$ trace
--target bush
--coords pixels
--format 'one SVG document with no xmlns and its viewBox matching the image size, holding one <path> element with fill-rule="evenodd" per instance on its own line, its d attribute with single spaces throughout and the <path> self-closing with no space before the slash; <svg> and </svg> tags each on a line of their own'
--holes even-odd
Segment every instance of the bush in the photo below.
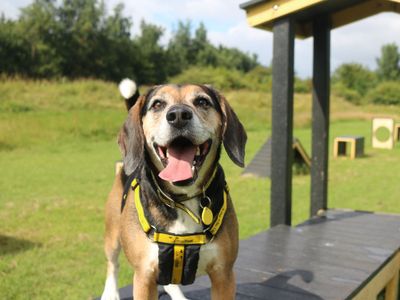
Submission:
<svg viewBox="0 0 400 300">
<path fill-rule="evenodd" d="M 347 101 L 357 105 L 361 104 L 362 100 L 361 102 L 362 97 L 356 90 L 348 88 L 342 84 L 341 83 L 337 83 L 333 85 L 332 86 L 332 93 L 337 96 L 343 98 Z"/>
<path fill-rule="evenodd" d="M 376 104 L 391 105 L 400 105 L 400 81 L 386 81 L 388 82 L 383 82 L 378 85 L 367 94 L 367 101 L 370 103 Z"/>
<path fill-rule="evenodd" d="M 310 79 L 303 79 L 296 77 L 295 76 L 294 91 L 296 93 L 304 94 L 309 93 L 311 93 L 312 85 L 312 83 Z"/>
<path fill-rule="evenodd" d="M 258 66 L 246 74 L 245 75 L 243 79 L 244 79 L 250 87 L 250 89 L 256 91 L 271 92 L 272 88 L 272 69 L 269 67 L 262 66 Z"/>
<path fill-rule="evenodd" d="M 259 66 L 246 73 L 242 71 L 220 67 L 206 67 L 194 66 L 173 77 L 169 78 L 169 82 L 180 84 L 186 83 L 209 84 L 218 89 L 231 89 L 235 90 L 240 89 L 244 89 L 256 91 L 271 92 L 272 80 L 270 68 Z"/>
<path fill-rule="evenodd" d="M 225 90 L 230 89 L 236 90 L 239 89 L 245 89 L 254 91 L 271 92 L 272 88 L 272 73 L 270 68 L 262 66 L 258 66 L 246 73 L 242 71 L 234 69 L 230 69 L 222 67 L 208 67 L 194 66 L 187 69 L 181 73 L 168 79 L 169 82 L 180 84 L 189 83 L 206 84 L 210 84 L 216 88 Z M 311 93 L 311 81 L 308 79 L 302 79 L 295 77 L 294 93 Z"/>
<path fill-rule="evenodd" d="M 342 85 L 349 90 L 356 91 L 360 96 L 364 96 L 369 90 L 375 86 L 377 81 L 375 73 L 369 70 L 368 68 L 356 63 L 347 63 L 339 66 L 334 72 L 332 79 L 332 83 L 338 83 Z"/>
<path fill-rule="evenodd" d="M 170 82 L 180 84 L 190 83 L 201 84 L 210 84 L 218 89 L 235 89 L 250 88 L 249 84 L 243 78 L 244 74 L 240 71 L 227 69 L 223 68 L 203 67 L 191 67 L 180 74 L 169 79 Z"/>
</svg>

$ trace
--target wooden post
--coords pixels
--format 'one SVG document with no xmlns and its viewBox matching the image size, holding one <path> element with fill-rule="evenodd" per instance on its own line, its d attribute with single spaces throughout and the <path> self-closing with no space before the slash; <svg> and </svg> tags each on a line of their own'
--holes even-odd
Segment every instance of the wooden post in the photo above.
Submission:
<svg viewBox="0 0 400 300">
<path fill-rule="evenodd" d="M 310 215 L 314 217 L 320 209 L 327 210 L 328 170 L 329 124 L 330 88 L 330 24 L 328 16 L 320 16 L 315 19 L 313 23 L 314 44 L 313 63 L 313 87 L 312 122 L 312 152 L 311 175 L 311 200 Z"/>
<path fill-rule="evenodd" d="M 280 224 L 291 225 L 292 170 L 293 148 L 292 150 L 293 136 L 293 88 L 294 66 L 294 21 L 289 17 L 275 21 L 273 29 L 273 69 L 272 73 L 273 77 L 272 88 L 272 136 L 271 159 L 271 194 L 270 227 Z"/>
</svg>

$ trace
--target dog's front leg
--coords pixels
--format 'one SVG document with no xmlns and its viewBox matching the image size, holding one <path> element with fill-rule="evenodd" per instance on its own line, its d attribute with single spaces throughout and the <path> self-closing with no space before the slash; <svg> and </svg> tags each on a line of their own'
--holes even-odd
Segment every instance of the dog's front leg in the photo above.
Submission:
<svg viewBox="0 0 400 300">
<path fill-rule="evenodd" d="M 106 242 L 105 249 L 107 260 L 107 277 L 104 289 L 101 300 L 119 300 L 118 287 L 117 281 L 118 275 L 119 264 L 118 263 L 118 258 L 120 250 L 120 245 L 117 239 L 115 239 L 112 244 L 110 241 Z"/>
<path fill-rule="evenodd" d="M 158 294 L 157 285 L 155 280 L 153 280 L 144 274 L 139 274 L 141 273 L 136 270 L 135 271 L 134 278 L 133 282 L 134 282 L 133 286 L 134 286 L 133 290 L 134 298 L 136 300 L 157 300 L 158 296 Z"/>
<path fill-rule="evenodd" d="M 209 273 L 211 284 L 211 296 L 212 300 L 231 300 L 235 299 L 236 288 L 235 277 L 234 273 L 232 269 L 226 270 L 221 270 L 215 269 Z"/>
</svg>

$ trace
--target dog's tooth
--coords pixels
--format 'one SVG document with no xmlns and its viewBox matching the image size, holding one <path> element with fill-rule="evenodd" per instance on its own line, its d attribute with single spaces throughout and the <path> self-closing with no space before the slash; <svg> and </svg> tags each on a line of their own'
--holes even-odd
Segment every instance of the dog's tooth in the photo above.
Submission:
<svg viewBox="0 0 400 300">
<path fill-rule="evenodd" d="M 162 148 L 158 146 L 158 150 L 157 148 L 158 152 L 158 153 L 161 159 L 165 158 L 164 157 L 164 154 Z"/>
<path fill-rule="evenodd" d="M 196 155 L 199 156 L 201 154 L 200 149 L 200 147 L 197 147 Z"/>
<path fill-rule="evenodd" d="M 204 156 L 207 152 L 209 147 L 209 144 L 207 143 L 205 143 L 203 149 L 202 153 Z"/>
</svg>

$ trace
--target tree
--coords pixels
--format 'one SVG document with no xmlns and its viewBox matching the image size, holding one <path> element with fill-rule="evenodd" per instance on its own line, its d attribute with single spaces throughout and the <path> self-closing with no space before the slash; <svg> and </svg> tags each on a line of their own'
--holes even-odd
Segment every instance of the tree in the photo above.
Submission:
<svg viewBox="0 0 400 300">
<path fill-rule="evenodd" d="M 194 60 L 193 64 L 198 64 L 199 62 L 199 56 L 209 45 L 210 44 L 207 38 L 207 31 L 203 23 L 200 23 L 199 27 L 196 29 L 194 37 L 192 41 L 191 50 L 193 53 L 192 55 Z"/>
<path fill-rule="evenodd" d="M 381 81 L 389 81 L 400 80 L 400 54 L 397 45 L 393 43 L 385 45 L 381 47 L 381 57 L 376 59 L 378 67 L 376 72 L 378 77 Z"/>
<path fill-rule="evenodd" d="M 118 81 L 122 78 L 129 77 L 137 80 L 135 72 L 138 68 L 139 61 L 137 45 L 133 43 L 130 33 L 132 22 L 130 18 L 123 16 L 124 4 L 119 4 L 113 9 L 113 14 L 105 18 L 104 22 L 99 30 L 97 53 L 97 73 L 103 78 Z"/>
<path fill-rule="evenodd" d="M 333 83 L 340 83 L 344 87 L 351 90 L 356 91 L 360 96 L 364 96 L 368 90 L 375 86 L 376 82 L 374 73 L 367 68 L 357 63 L 347 63 L 343 64 L 336 69 L 333 75 Z"/>
<path fill-rule="evenodd" d="M 9 74 L 19 74 L 36 78 L 64 76 L 70 78 L 92 77 L 118 81 L 125 76 L 132 77 L 140 83 L 162 83 L 170 76 L 175 75 L 192 66 L 220 67 L 248 72 L 258 65 L 257 58 L 234 48 L 212 45 L 207 38 L 207 30 L 202 22 L 192 35 L 192 24 L 188 21 L 179 23 L 166 48 L 160 42 L 164 32 L 163 28 L 142 21 L 139 35 L 134 37 L 130 35 L 132 24 L 131 19 L 123 15 L 124 5 L 118 4 L 110 15 L 107 11 L 103 0 L 33 0 L 31 4 L 21 10 L 21 14 L 18 20 L 6 20 L 4 16 L 0 17 L 0 73 Z"/>
<path fill-rule="evenodd" d="M 385 81 L 380 83 L 373 89 L 367 94 L 367 101 L 371 103 L 377 104 L 390 105 L 400 105 L 400 86 L 398 82 L 399 81 Z"/>
<path fill-rule="evenodd" d="M 61 70 L 60 66 L 61 60 L 57 54 L 56 43 L 54 34 L 56 30 L 55 0 L 35 0 L 34 2 L 21 10 L 21 15 L 19 21 L 15 24 L 18 35 L 23 36 L 29 44 L 30 60 L 30 64 L 26 66 L 28 72 L 31 76 L 40 77 L 52 77 L 60 74 Z"/>
<path fill-rule="evenodd" d="M 106 12 L 103 2 L 99 4 L 97 0 L 64 0 L 62 4 L 57 10 L 58 25 L 56 34 L 57 38 L 57 43 L 56 47 L 58 52 L 62 59 L 62 69 L 64 75 L 75 78 L 80 77 L 88 77 L 99 73 L 98 62 L 100 57 L 99 46 L 99 34 L 104 23 Z"/>
<path fill-rule="evenodd" d="M 0 18 L 0 73 L 12 75 L 20 74 L 21 75 L 28 75 L 30 71 L 26 68 L 31 65 L 31 59 L 29 43 L 25 37 L 19 33 L 16 29 L 16 22 L 11 20 L 6 20 L 3 14 Z"/>
<path fill-rule="evenodd" d="M 163 29 L 158 26 L 146 23 L 145 21 L 141 21 L 141 34 L 134 40 L 137 45 L 138 52 L 137 54 L 140 58 L 140 63 L 139 70 L 137 70 L 137 78 L 140 83 L 146 83 L 155 84 L 164 82 L 167 76 L 165 51 L 160 44 L 160 40 L 163 34 Z"/>
<path fill-rule="evenodd" d="M 167 51 L 167 55 L 169 58 L 169 66 L 168 64 L 169 75 L 175 75 L 181 72 L 185 69 L 191 64 L 194 64 L 192 46 L 191 30 L 191 26 L 190 22 L 186 22 L 186 23 L 179 21 L 177 30 L 174 32 L 172 37 L 169 42 Z"/>
</svg>

